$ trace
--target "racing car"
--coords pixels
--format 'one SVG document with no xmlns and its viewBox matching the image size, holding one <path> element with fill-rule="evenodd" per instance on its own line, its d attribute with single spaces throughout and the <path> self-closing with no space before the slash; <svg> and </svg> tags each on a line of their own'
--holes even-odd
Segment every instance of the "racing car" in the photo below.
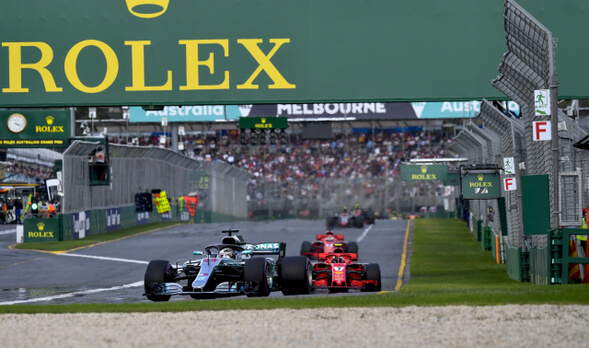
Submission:
<svg viewBox="0 0 589 348">
<path fill-rule="evenodd" d="M 326 219 L 326 225 L 328 229 L 332 229 L 336 227 L 351 227 L 362 228 L 364 225 L 364 217 L 362 216 L 352 214 L 348 212 L 342 212 L 342 213 L 331 216 Z"/>
<path fill-rule="evenodd" d="M 227 230 L 221 232 L 229 234 L 222 239 L 222 243 L 205 246 L 204 251 L 194 251 L 193 254 L 201 257 L 197 259 L 180 259 L 173 264 L 166 260 L 154 260 L 149 262 L 145 274 L 144 282 L 145 296 L 153 302 L 168 301 L 173 295 L 188 295 L 193 298 L 211 298 L 244 295 L 251 297 L 258 297 L 269 296 L 272 291 L 281 291 L 284 295 L 307 294 L 311 292 L 312 286 L 311 271 L 312 267 L 309 258 L 302 256 L 285 257 L 286 243 L 262 243 L 252 244 L 244 242 L 243 236 L 233 235 L 238 230 Z M 264 255 L 279 255 L 276 259 Z"/>
<path fill-rule="evenodd" d="M 341 234 L 335 234 L 330 229 L 324 234 L 317 234 L 316 237 L 317 240 L 313 242 L 308 241 L 304 241 L 301 246 L 300 256 L 306 256 L 312 259 L 317 259 L 321 253 L 331 253 L 337 248 L 341 249 L 345 252 L 357 254 L 358 252 L 358 245 L 355 241 L 348 242 L 344 242 L 344 236 Z"/>
<path fill-rule="evenodd" d="M 343 250 L 338 248 L 331 253 L 324 253 L 319 255 L 319 261 L 313 265 L 312 274 L 313 289 L 327 289 L 330 293 L 337 292 L 347 292 L 351 289 L 363 291 L 381 291 L 381 277 L 379 265 L 374 263 L 358 263 L 357 255 L 353 253 L 344 253 Z"/>
</svg>

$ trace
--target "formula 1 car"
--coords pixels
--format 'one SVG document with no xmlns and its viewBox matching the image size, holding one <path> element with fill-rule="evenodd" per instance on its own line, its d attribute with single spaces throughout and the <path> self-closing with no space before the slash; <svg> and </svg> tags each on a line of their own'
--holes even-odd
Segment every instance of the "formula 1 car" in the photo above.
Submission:
<svg viewBox="0 0 589 348">
<path fill-rule="evenodd" d="M 182 259 L 173 264 L 165 260 L 154 260 L 149 263 L 145 273 L 144 285 L 146 298 L 154 302 L 167 301 L 174 295 L 188 295 L 195 299 L 223 297 L 243 295 L 250 297 L 257 297 L 268 296 L 273 291 L 281 291 L 284 295 L 307 294 L 311 292 L 312 283 L 311 278 L 311 264 L 309 259 L 303 256 L 285 257 L 286 244 L 273 242 L 253 244 L 245 243 L 242 237 L 231 235 L 238 230 L 221 231 L 229 234 L 222 239 L 222 243 L 205 246 L 204 251 L 194 251 L 193 254 L 202 257 L 198 259 Z M 277 261 L 269 257 L 256 257 L 256 255 L 278 255 Z"/>
<path fill-rule="evenodd" d="M 335 292 L 347 292 L 351 289 L 363 291 L 381 291 L 381 277 L 379 265 L 374 263 L 358 263 L 357 255 L 352 253 L 344 253 L 341 249 L 337 249 L 332 253 L 328 253 L 320 254 L 319 261 L 313 265 L 312 275 L 313 289 L 327 289 L 330 293 Z"/>
<path fill-rule="evenodd" d="M 364 220 L 363 217 L 354 215 L 347 212 L 343 212 L 340 214 L 336 214 L 327 218 L 326 221 L 326 225 L 328 229 L 332 229 L 336 227 L 351 227 L 362 228 L 364 224 Z"/>
<path fill-rule="evenodd" d="M 330 229 L 324 234 L 318 234 L 316 237 L 317 240 L 313 242 L 308 241 L 304 241 L 301 246 L 300 256 L 306 256 L 312 259 L 318 259 L 319 255 L 323 253 L 332 253 L 337 248 L 341 248 L 344 252 L 357 254 L 359 248 L 357 243 L 353 241 L 349 242 L 343 242 L 344 238 L 343 234 L 334 234 Z"/>
</svg>

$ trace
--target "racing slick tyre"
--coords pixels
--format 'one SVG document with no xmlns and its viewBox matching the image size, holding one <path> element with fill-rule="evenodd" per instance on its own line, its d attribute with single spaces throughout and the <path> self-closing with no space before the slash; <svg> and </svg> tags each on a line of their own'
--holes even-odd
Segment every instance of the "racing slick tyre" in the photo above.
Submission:
<svg viewBox="0 0 589 348">
<path fill-rule="evenodd" d="M 371 263 L 366 265 L 366 280 L 371 280 L 376 282 L 376 286 L 372 285 L 373 284 L 368 285 L 366 289 L 362 291 L 373 291 L 377 292 L 381 291 L 381 277 L 380 268 L 378 264 Z"/>
<path fill-rule="evenodd" d="M 273 287 L 273 277 L 272 266 L 266 258 L 256 257 L 246 261 L 244 267 L 244 280 L 249 283 L 246 287 L 246 295 L 249 297 L 264 297 L 269 296 Z"/>
<path fill-rule="evenodd" d="M 156 302 L 161 302 L 168 301 L 171 297 L 171 295 L 153 295 L 154 292 L 160 292 L 162 289 L 165 282 L 171 278 L 172 274 L 172 266 L 167 260 L 154 260 L 149 262 L 145 273 L 144 282 L 145 295 L 150 300 Z"/>
<path fill-rule="evenodd" d="M 302 256 L 293 256 L 291 257 L 286 257 L 282 260 L 281 265 L 282 293 L 286 295 L 309 294 L 312 289 L 312 266 L 309 258 Z"/>
<path fill-rule="evenodd" d="M 358 243 L 353 241 L 348 243 L 347 244 L 347 251 L 348 253 L 352 253 L 357 254 L 359 249 Z"/>
<path fill-rule="evenodd" d="M 301 250 L 300 254 L 301 256 L 305 256 L 305 253 L 311 253 L 312 251 L 312 243 L 309 241 L 304 241 L 301 246 Z"/>
<path fill-rule="evenodd" d="M 338 219 L 339 220 L 337 216 L 331 216 L 326 219 L 326 225 L 327 229 L 331 229 L 330 230 L 336 227 L 338 223 Z"/>
</svg>

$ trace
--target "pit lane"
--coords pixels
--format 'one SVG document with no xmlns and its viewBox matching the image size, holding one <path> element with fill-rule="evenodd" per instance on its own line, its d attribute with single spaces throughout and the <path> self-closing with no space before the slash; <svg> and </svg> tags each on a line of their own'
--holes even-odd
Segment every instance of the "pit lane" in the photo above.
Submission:
<svg viewBox="0 0 589 348">
<path fill-rule="evenodd" d="M 255 243 L 268 242 L 287 242 L 286 256 L 299 255 L 301 243 L 305 240 L 313 241 L 316 234 L 325 233 L 324 220 L 284 220 L 268 222 L 256 222 L 248 221 L 232 223 L 206 224 L 184 224 L 103 244 L 95 245 L 59 254 L 8 248 L 15 242 L 14 225 L 0 226 L 0 305 L 13 304 L 135 303 L 147 301 L 143 295 L 143 277 L 148 261 L 155 259 L 163 259 L 174 262 L 178 259 L 192 257 L 192 250 L 202 250 L 206 245 L 219 243 L 224 229 L 238 229 L 247 242 Z M 334 232 L 343 234 L 346 241 L 359 241 L 359 262 L 380 263 L 383 291 L 394 291 L 398 281 L 405 236 L 408 226 L 407 220 L 377 220 L 375 225 L 362 228 L 337 228 Z M 175 296 L 170 301 L 195 301 L 189 297 Z M 311 296 L 327 296 L 327 292 L 317 291 Z M 273 292 L 270 297 L 282 297 L 281 292 Z"/>
</svg>

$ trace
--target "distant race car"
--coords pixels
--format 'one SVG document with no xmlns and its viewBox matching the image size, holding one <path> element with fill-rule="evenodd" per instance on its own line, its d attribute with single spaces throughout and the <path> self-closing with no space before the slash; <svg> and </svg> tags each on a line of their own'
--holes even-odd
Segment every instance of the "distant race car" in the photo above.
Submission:
<svg viewBox="0 0 589 348">
<path fill-rule="evenodd" d="M 222 239 L 222 243 L 205 246 L 204 251 L 194 251 L 193 254 L 202 257 L 198 259 L 182 259 L 173 264 L 166 260 L 153 260 L 148 264 L 145 274 L 144 285 L 145 291 L 144 295 L 151 301 L 168 301 L 173 295 L 188 295 L 196 299 L 246 295 L 250 297 L 257 297 L 268 296 L 273 291 L 281 291 L 285 295 L 306 294 L 310 293 L 312 288 L 311 273 L 312 266 L 308 257 L 303 256 L 285 257 L 286 244 L 277 242 L 253 244 L 245 243 L 241 236 L 231 235 L 238 230 L 221 231 L 229 235 Z M 276 260 L 270 257 L 257 257 L 257 255 L 279 255 Z"/>
<path fill-rule="evenodd" d="M 349 242 L 344 242 L 344 236 L 341 234 L 335 234 L 330 229 L 324 234 L 320 234 L 316 235 L 316 241 L 312 242 L 308 241 L 304 241 L 301 246 L 300 256 L 306 256 L 312 259 L 318 259 L 319 255 L 323 253 L 331 253 L 337 248 L 341 249 L 345 252 L 358 254 L 358 243 L 353 241 Z"/>
<path fill-rule="evenodd" d="M 336 227 L 351 227 L 362 228 L 364 224 L 364 220 L 363 216 L 357 216 L 352 213 L 348 212 L 342 212 L 342 213 L 331 216 L 326 219 L 326 226 L 328 229 L 332 229 Z"/>
<path fill-rule="evenodd" d="M 333 253 L 319 254 L 319 261 L 313 265 L 312 275 L 313 289 L 326 289 L 330 292 L 348 292 L 350 289 L 364 291 L 381 291 L 381 277 L 379 265 L 374 263 L 358 263 L 357 255 L 353 253 L 344 253 L 342 249 L 336 249 Z"/>
</svg>

